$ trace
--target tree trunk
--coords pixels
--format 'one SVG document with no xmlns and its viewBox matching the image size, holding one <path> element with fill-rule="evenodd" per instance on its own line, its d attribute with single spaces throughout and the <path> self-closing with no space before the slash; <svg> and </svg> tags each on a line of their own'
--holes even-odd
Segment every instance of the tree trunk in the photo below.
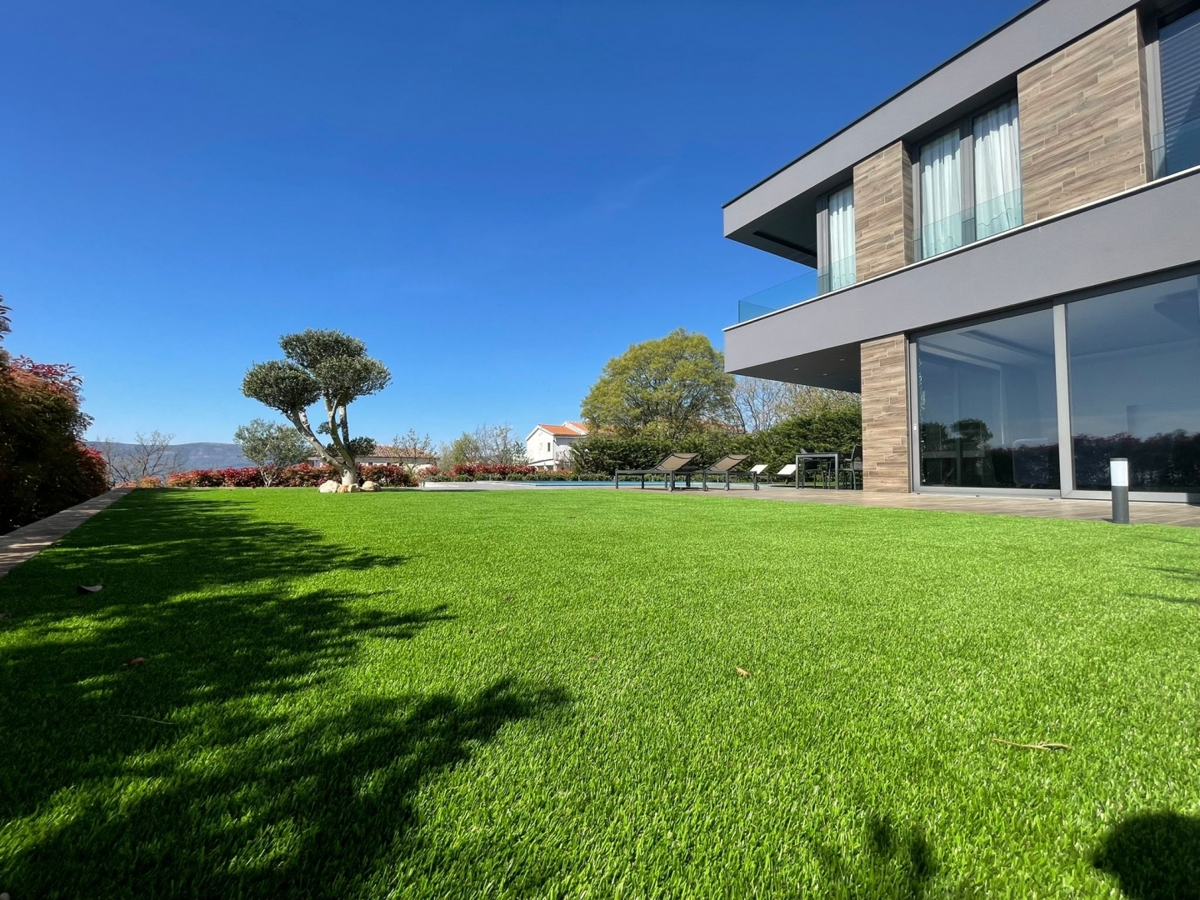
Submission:
<svg viewBox="0 0 1200 900">
<path fill-rule="evenodd" d="M 339 453 L 338 457 L 330 453 L 317 438 L 310 425 L 306 411 L 302 409 L 296 411 L 288 418 L 315 450 L 317 456 L 333 467 L 341 471 L 343 485 L 357 484 L 357 471 L 352 462 L 348 465 L 345 460 L 345 453 Z M 336 433 L 334 436 L 334 445 L 338 444 Z"/>
</svg>

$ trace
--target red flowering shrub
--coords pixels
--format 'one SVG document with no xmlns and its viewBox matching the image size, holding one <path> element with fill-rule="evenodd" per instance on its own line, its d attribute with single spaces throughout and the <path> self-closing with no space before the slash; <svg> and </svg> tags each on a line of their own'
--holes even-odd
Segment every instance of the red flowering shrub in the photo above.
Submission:
<svg viewBox="0 0 1200 900">
<path fill-rule="evenodd" d="M 325 481 L 330 480 L 341 481 L 341 473 L 329 466 L 313 466 L 307 462 L 294 466 L 285 468 L 278 472 L 272 486 L 289 487 L 316 487 Z"/>
<path fill-rule="evenodd" d="M 370 480 L 381 486 L 402 487 L 414 487 L 418 484 L 416 479 L 406 466 L 398 465 L 368 465 L 359 467 L 359 472 L 363 481 Z"/>
<path fill-rule="evenodd" d="M 170 474 L 167 479 L 167 487 L 220 487 L 224 485 L 224 479 L 218 470 L 195 470 L 187 472 Z"/>
<path fill-rule="evenodd" d="M 133 481 L 118 482 L 114 487 L 119 488 L 158 489 L 163 487 L 163 482 L 161 478 L 154 476 L 146 476 Z"/>
<path fill-rule="evenodd" d="M 80 441 L 91 420 L 80 410 L 81 379 L 70 366 L 37 364 L 23 357 L 11 361 L 0 349 L 0 533 L 5 533 L 101 494 L 107 489 L 106 470 L 100 455 L 84 446 Z M 6 309 L 0 305 L 0 335 L 7 331 Z"/>
<path fill-rule="evenodd" d="M 169 487 L 243 487 L 258 488 L 263 486 L 258 469 L 253 467 L 212 470 L 198 470 L 170 475 L 167 482 Z M 280 469 L 270 487 L 315 487 L 328 480 L 341 481 L 341 472 L 329 466 L 315 467 L 307 463 Z M 372 480 L 382 486 L 416 487 L 416 482 L 405 466 L 379 465 L 359 467 L 360 480 Z"/>
</svg>

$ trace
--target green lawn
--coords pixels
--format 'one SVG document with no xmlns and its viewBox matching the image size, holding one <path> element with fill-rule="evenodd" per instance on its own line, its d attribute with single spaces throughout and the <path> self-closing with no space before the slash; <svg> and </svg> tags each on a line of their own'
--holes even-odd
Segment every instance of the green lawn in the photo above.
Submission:
<svg viewBox="0 0 1200 900">
<path fill-rule="evenodd" d="M 133 494 L 0 582 L 0 784 L 0 888 L 17 900 L 52 897 L 932 897 L 1114 897 L 1200 897 L 1200 532 L 1181 529 L 711 499 L 626 490 L 320 495 L 315 491 L 141 492 Z M 1044 753 L 993 741 L 1067 743 L 1071 750 Z M 76 596 L 76 584 L 105 583 L 100 595 Z"/>
</svg>

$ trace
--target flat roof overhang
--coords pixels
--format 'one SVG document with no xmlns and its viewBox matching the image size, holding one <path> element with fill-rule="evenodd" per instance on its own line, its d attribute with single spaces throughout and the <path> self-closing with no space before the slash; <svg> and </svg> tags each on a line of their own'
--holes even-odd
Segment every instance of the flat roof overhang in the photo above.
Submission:
<svg viewBox="0 0 1200 900">
<path fill-rule="evenodd" d="M 725 329 L 726 371 L 733 373 L 853 391 L 861 390 L 858 349 L 862 342 L 900 333 L 907 333 L 1080 292 L 1166 270 L 1200 264 L 1200 167 L 959 249 L 876 278 Z"/>
<path fill-rule="evenodd" d="M 809 266 L 816 266 L 816 202 L 821 195 L 851 180 L 854 165 L 900 140 L 914 142 L 944 127 L 1015 88 L 1017 73 L 1139 4 L 1130 0 L 1041 0 L 945 63 L 724 206 L 724 236 Z M 1156 0 L 1141 5 L 1158 7 L 1163 4 Z"/>
</svg>

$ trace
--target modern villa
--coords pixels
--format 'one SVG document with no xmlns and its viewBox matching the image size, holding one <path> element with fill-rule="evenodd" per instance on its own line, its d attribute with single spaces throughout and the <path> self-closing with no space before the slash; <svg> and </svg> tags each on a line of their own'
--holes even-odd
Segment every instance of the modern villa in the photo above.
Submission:
<svg viewBox="0 0 1200 900">
<path fill-rule="evenodd" d="M 738 323 L 725 330 L 727 370 L 740 374 L 862 393 L 865 489 L 874 491 L 995 493 L 1096 499 L 1109 497 L 1109 458 L 1128 457 L 1132 492 L 1139 500 L 1200 501 L 1200 3 L 1163 0 L 1043 0 L 724 206 L 725 236 L 817 270 L 817 297 L 800 297 L 789 283 L 741 302 Z"/>
</svg>

